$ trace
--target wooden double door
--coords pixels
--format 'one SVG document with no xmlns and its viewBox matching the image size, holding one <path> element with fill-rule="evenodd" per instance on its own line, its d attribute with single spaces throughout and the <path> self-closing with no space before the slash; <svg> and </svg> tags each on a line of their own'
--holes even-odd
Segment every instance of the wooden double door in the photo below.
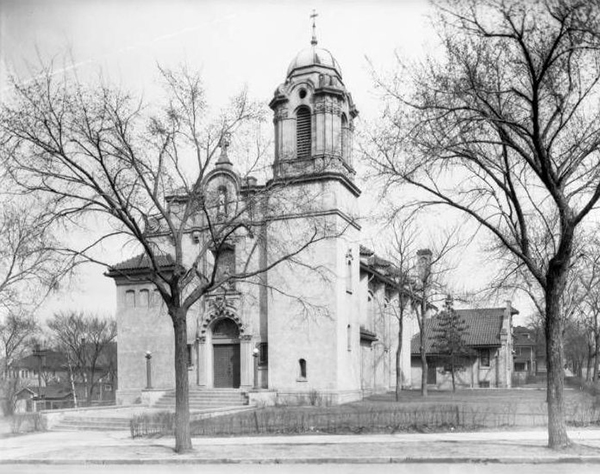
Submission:
<svg viewBox="0 0 600 474">
<path fill-rule="evenodd" d="M 214 344 L 214 388 L 240 388 L 240 347 L 239 343 L 231 344 Z"/>
</svg>

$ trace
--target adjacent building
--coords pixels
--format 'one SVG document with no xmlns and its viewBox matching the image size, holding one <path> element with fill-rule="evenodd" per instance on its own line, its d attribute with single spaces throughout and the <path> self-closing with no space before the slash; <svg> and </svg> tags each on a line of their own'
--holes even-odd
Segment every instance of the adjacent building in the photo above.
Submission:
<svg viewBox="0 0 600 474">
<path fill-rule="evenodd" d="M 471 350 L 471 354 L 463 370 L 457 374 L 457 388 L 508 388 L 512 387 L 513 354 L 512 317 L 519 312 L 508 302 L 504 308 L 459 309 L 455 310 L 464 322 L 467 330 L 463 333 L 463 339 Z M 452 389 L 451 373 L 445 369 L 445 359 L 442 354 L 437 353 L 435 347 L 435 328 L 439 325 L 436 316 L 425 320 L 424 326 L 428 367 L 427 378 L 427 384 L 433 388 L 442 389 Z M 412 340 L 412 388 L 421 388 L 420 333 L 416 333 Z"/>
</svg>

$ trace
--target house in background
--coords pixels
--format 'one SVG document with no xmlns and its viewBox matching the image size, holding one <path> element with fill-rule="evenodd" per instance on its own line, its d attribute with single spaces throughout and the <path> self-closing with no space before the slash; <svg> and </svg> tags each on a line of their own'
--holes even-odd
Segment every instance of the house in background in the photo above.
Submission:
<svg viewBox="0 0 600 474">
<path fill-rule="evenodd" d="M 33 386 L 23 388 L 16 393 L 15 413 L 32 412 L 43 410 L 48 410 L 70 408 L 74 407 L 74 399 L 72 390 L 68 386 L 62 385 L 50 385 L 41 387 Z"/>
<path fill-rule="evenodd" d="M 76 369 L 72 385 L 70 374 L 68 358 L 64 352 L 50 349 L 36 351 L 12 363 L 8 372 L 8 377 L 17 382 L 20 388 L 16 393 L 16 409 L 22 411 L 35 411 L 45 409 L 66 408 L 73 407 L 75 396 L 79 406 L 85 405 L 87 401 L 88 384 L 86 382 L 88 375 Z M 91 403 L 95 405 L 102 404 L 113 404 L 115 400 L 115 394 L 117 386 L 117 363 L 116 358 L 117 350 L 116 343 L 110 343 L 103 351 L 98 358 L 94 377 L 96 383 L 93 389 Z M 87 350 L 92 350 L 91 345 Z M 73 384 L 75 389 L 73 394 Z"/>
<path fill-rule="evenodd" d="M 512 384 L 513 355 L 512 324 L 512 316 L 519 313 L 508 301 L 506 307 L 502 308 L 461 309 L 454 310 L 464 321 L 467 329 L 463 337 L 467 344 L 472 350 L 473 354 L 468 360 L 466 369 L 456 374 L 457 388 L 510 388 Z M 444 389 L 452 389 L 451 373 L 444 369 L 445 359 L 435 351 L 435 328 L 439 327 L 437 316 L 424 320 L 426 340 L 426 350 L 428 366 L 427 383 L 431 388 Z M 420 337 L 418 332 L 411 340 L 411 350 L 412 388 L 421 389 Z"/>
<path fill-rule="evenodd" d="M 528 377 L 536 374 L 537 370 L 536 350 L 537 344 L 534 330 L 522 326 L 518 326 L 513 329 L 513 360 L 514 364 L 513 379 L 513 384 L 521 384 L 527 382 Z"/>
<path fill-rule="evenodd" d="M 35 351 L 31 354 L 21 358 L 12 363 L 9 370 L 9 376 L 12 378 L 19 378 L 24 385 L 29 386 L 36 386 L 40 385 L 44 387 L 48 385 L 65 383 L 69 380 L 68 371 L 68 362 L 65 354 L 55 350 L 48 349 L 39 351 L 37 355 Z"/>
</svg>

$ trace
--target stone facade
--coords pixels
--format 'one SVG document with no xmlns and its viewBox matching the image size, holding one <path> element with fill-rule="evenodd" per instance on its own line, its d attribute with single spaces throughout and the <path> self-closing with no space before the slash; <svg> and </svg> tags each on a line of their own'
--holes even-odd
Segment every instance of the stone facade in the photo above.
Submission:
<svg viewBox="0 0 600 474">
<path fill-rule="evenodd" d="M 296 403 L 318 397 L 319 403 L 340 403 L 359 399 L 364 395 L 395 387 L 397 328 L 393 307 L 399 295 L 389 273 L 390 265 L 359 245 L 362 230 L 357 222 L 360 189 L 355 185 L 352 158 L 353 121 L 358 113 L 343 82 L 339 66 L 329 51 L 318 47 L 314 38 L 310 47 L 300 52 L 290 65 L 285 82 L 277 88 L 270 104 L 274 119 L 275 149 L 272 181 L 259 186 L 253 178 L 240 178 L 227 154 L 226 143 L 214 168 L 203 181 L 207 196 L 215 196 L 218 216 L 233 212 L 242 201 L 248 210 L 250 199 L 268 187 L 269 199 L 257 202 L 253 211 L 263 216 L 265 223 L 256 236 L 248 232 L 233 239 L 230 271 L 239 272 L 244 264 L 248 269 L 271 267 L 285 251 L 301 246 L 313 233 L 329 236 L 315 242 L 294 257 L 294 263 L 285 260 L 260 276 L 261 282 L 238 281 L 202 298 L 188 313 L 189 385 L 199 389 L 238 389 L 252 392 L 254 400 Z M 131 403 L 142 399 L 142 392 L 174 388 L 174 346 L 172 325 L 159 296 L 150 283 L 132 281 L 131 274 L 144 275 L 144 256 L 116 265 L 109 275 L 115 279 L 118 291 L 117 309 L 120 387 L 117 396 L 119 403 Z M 185 240 L 186 264 L 190 264 L 205 243 L 201 219 Z M 404 332 L 402 368 L 404 384 L 410 386 L 410 337 L 415 325 L 409 322 Z M 170 210 L 177 214 L 180 198 L 174 195 L 170 200 Z M 172 264 L 167 255 L 164 265 Z"/>
</svg>

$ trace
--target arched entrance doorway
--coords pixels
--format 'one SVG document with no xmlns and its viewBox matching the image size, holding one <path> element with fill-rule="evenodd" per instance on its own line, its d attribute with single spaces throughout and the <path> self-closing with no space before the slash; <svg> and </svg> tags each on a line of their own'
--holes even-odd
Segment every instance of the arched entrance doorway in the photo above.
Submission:
<svg viewBox="0 0 600 474">
<path fill-rule="evenodd" d="M 214 376 L 213 385 L 216 388 L 240 388 L 240 333 L 238 325 L 232 319 L 226 318 L 217 320 L 213 325 L 212 330 L 213 362 L 213 372 Z"/>
</svg>

